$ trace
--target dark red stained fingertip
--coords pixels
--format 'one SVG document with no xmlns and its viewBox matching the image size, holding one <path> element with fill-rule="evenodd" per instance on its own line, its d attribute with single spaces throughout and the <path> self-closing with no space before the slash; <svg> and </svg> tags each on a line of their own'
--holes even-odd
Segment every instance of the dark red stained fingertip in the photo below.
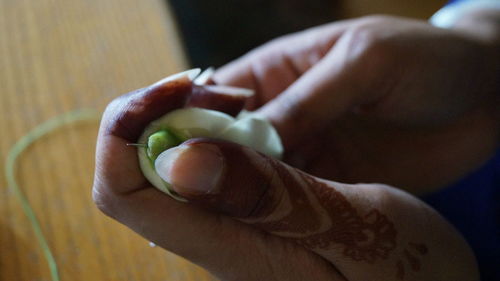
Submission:
<svg viewBox="0 0 500 281">
<path fill-rule="evenodd" d="M 189 96 L 192 91 L 193 83 L 189 78 L 185 77 L 173 81 L 137 90 L 128 94 L 122 96 L 113 101 L 108 107 L 107 111 L 111 110 L 111 121 L 107 129 L 110 134 L 127 140 L 135 143 L 142 133 L 145 127 L 151 122 L 159 118 L 170 111 L 183 107 L 186 103 Z"/>
<path fill-rule="evenodd" d="M 228 114 L 232 116 L 237 116 L 244 107 L 247 100 L 252 94 L 250 90 L 225 86 L 221 86 L 215 85 L 212 79 L 205 80 L 203 85 L 194 84 L 192 80 L 187 75 L 168 82 L 159 82 L 147 88 L 140 89 L 115 99 L 108 107 L 106 111 L 108 121 L 108 126 L 107 130 L 110 134 L 124 139 L 130 142 L 136 142 L 147 125 L 170 111 L 187 106 L 190 107 L 197 107 L 215 110 Z"/>
<path fill-rule="evenodd" d="M 224 86 L 206 85 L 193 85 L 193 91 L 191 96 L 188 102 L 187 106 L 196 107 L 214 110 L 222 112 L 232 116 L 236 116 L 240 113 L 249 97 L 248 95 L 238 94 L 231 94 L 227 90 L 232 88 Z M 226 89 L 226 91 L 221 90 Z"/>
</svg>

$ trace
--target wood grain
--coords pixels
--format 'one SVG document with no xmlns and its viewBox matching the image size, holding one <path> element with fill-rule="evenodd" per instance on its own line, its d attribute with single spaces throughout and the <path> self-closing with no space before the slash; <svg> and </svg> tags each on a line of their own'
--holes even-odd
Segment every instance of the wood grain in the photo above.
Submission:
<svg viewBox="0 0 500 281">
<path fill-rule="evenodd" d="M 16 140 L 43 121 L 68 111 L 80 108 L 94 108 L 101 111 L 112 98 L 126 92 L 146 85 L 185 68 L 186 62 L 172 19 L 164 2 L 157 0 L 5 0 L 0 2 L 0 164 L 2 171 L 0 178 L 0 281 L 51 280 L 48 268 L 29 224 L 12 192 L 7 187 L 3 173 L 5 156 Z M 95 138 L 98 122 L 85 122 L 66 127 L 47 136 L 32 146 L 23 154 L 17 167 L 17 178 L 37 214 L 59 266 L 62 280 L 214 280 L 205 271 L 176 256 L 161 249 L 149 247 L 147 241 L 100 213 L 91 200 L 91 188 L 93 176 Z"/>
</svg>

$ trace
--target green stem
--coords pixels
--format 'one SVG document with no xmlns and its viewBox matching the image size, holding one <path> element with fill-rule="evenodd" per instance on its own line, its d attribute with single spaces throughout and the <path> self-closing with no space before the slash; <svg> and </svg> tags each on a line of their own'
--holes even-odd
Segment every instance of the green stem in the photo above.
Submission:
<svg viewBox="0 0 500 281">
<path fill-rule="evenodd" d="M 24 213 L 28 219 L 32 227 L 37 240 L 47 261 L 50 271 L 52 281 L 59 281 L 60 278 L 56 261 L 41 228 L 40 224 L 27 198 L 17 183 L 15 176 L 15 170 L 16 162 L 20 155 L 34 142 L 42 137 L 64 125 L 78 121 L 91 120 L 99 120 L 99 115 L 94 110 L 76 110 L 56 117 L 38 126 L 20 139 L 19 141 L 15 143 L 9 152 L 6 160 L 5 169 L 5 173 L 8 185 L 21 204 Z"/>
</svg>

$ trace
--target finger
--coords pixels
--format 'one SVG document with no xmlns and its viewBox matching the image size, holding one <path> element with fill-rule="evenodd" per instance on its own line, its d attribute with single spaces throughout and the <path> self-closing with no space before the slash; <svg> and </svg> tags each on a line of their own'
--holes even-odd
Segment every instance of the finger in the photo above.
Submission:
<svg viewBox="0 0 500 281">
<path fill-rule="evenodd" d="M 97 142 L 96 153 L 96 163 L 94 185 L 99 193 L 111 192 L 116 193 L 127 193 L 149 185 L 140 171 L 137 156 L 137 151 L 135 147 L 127 146 L 128 143 L 135 143 L 146 126 L 152 121 L 170 111 L 183 106 L 192 89 L 190 73 L 171 76 L 151 86 L 129 93 L 114 100 L 105 110 L 102 120 Z"/>
<path fill-rule="evenodd" d="M 198 138 L 188 140 L 179 146 L 168 150 L 158 156 L 156 163 L 156 169 L 159 175 L 166 181 L 172 184 L 174 189 L 192 202 L 211 208 L 228 215 L 244 219 L 262 219 L 263 222 L 271 212 L 281 212 L 280 207 L 277 203 L 291 203 L 289 202 L 279 202 L 285 192 L 290 193 L 290 200 L 308 197 L 304 190 L 305 184 L 298 186 L 300 182 L 294 178 L 298 176 L 308 181 L 313 178 L 274 159 L 237 144 L 220 140 Z M 318 225 L 317 219 L 299 221 L 305 217 L 290 217 L 296 221 L 287 226 L 294 227 L 303 224 Z M 306 202 L 302 202 L 304 214 L 308 215 Z"/>
<path fill-rule="evenodd" d="M 157 172 L 166 181 L 172 184 L 175 191 L 186 198 L 193 204 L 239 219 L 248 224 L 272 234 L 292 240 L 324 257 L 335 265 L 347 278 L 353 274 L 345 271 L 353 268 L 353 263 L 360 262 L 359 268 L 366 269 L 368 273 L 376 271 L 374 264 L 381 265 L 396 248 L 397 232 L 392 221 L 385 215 L 375 208 L 374 198 L 379 198 L 380 188 L 368 185 L 352 186 L 338 183 L 324 182 L 268 157 L 236 144 L 216 140 L 200 139 L 191 139 L 180 146 L 162 153 L 157 160 Z M 367 277 L 366 272 L 361 275 Z"/>
<path fill-rule="evenodd" d="M 319 131 L 339 116 L 374 100 L 385 93 L 393 84 L 395 77 L 386 77 L 387 67 L 382 69 L 380 62 L 388 58 L 387 53 L 380 53 L 381 48 L 373 48 L 373 41 L 366 29 L 372 22 L 368 19 L 347 21 L 324 26 L 276 40 L 250 53 L 244 57 L 224 67 L 215 73 L 214 78 L 217 83 L 236 85 L 256 89 L 256 94 L 253 102 L 254 108 L 259 108 L 259 112 L 273 123 L 281 136 L 286 150 L 290 151 L 300 144 L 303 136 Z M 389 81 L 379 84 L 375 81 Z M 380 89 L 383 83 L 385 89 Z M 378 95 L 369 96 L 374 93 Z M 379 79 L 375 79 L 376 74 Z"/>
<path fill-rule="evenodd" d="M 282 139 L 285 149 L 289 150 L 298 145 L 303 136 L 316 132 L 331 122 L 339 116 L 350 110 L 354 103 L 357 96 L 357 82 L 352 79 L 346 69 L 342 69 L 342 63 L 338 62 L 338 57 L 332 57 L 332 59 L 326 58 L 317 64 L 304 74 L 284 91 L 279 95 L 264 105 L 259 109 L 259 113 L 270 121 L 274 125 Z"/>
<path fill-rule="evenodd" d="M 161 81 L 146 88 L 140 89 L 115 99 L 106 109 L 101 126 L 103 135 L 112 135 L 126 140 L 130 142 L 135 142 L 148 124 L 168 112 L 175 109 L 183 107 L 192 91 L 192 80 L 187 76 L 182 76 L 173 80 Z"/>
<path fill-rule="evenodd" d="M 237 116 L 239 112 L 243 109 L 248 99 L 253 95 L 253 91 L 242 88 L 230 87 L 231 86 L 208 85 L 194 85 L 193 90 L 187 105 L 188 106 L 210 109 L 226 113 L 232 116 Z"/>
<path fill-rule="evenodd" d="M 327 52 L 347 27 L 351 21 L 342 21 L 336 23 L 313 28 L 301 32 L 276 39 L 249 53 L 243 57 L 217 70 L 214 76 L 214 80 L 220 85 L 229 85 L 252 89 L 256 91 L 256 95 L 251 99 L 252 103 L 251 109 L 255 109 L 261 106 L 276 96 L 284 90 L 305 72 L 319 61 Z"/>
</svg>

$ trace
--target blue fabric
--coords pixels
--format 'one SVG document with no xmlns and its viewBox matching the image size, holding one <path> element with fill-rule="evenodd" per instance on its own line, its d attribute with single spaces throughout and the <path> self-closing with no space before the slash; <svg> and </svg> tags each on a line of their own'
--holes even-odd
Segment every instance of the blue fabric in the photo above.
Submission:
<svg viewBox="0 0 500 281">
<path fill-rule="evenodd" d="M 500 281 L 500 148 L 493 157 L 479 169 L 455 184 L 439 191 L 425 196 L 421 199 L 433 207 L 447 219 L 460 231 L 474 251 L 479 264 L 481 275 L 483 281 Z"/>
<path fill-rule="evenodd" d="M 449 0 L 445 6 L 446 6 L 456 3 L 460 2 L 469 1 L 467 0 Z"/>
</svg>

